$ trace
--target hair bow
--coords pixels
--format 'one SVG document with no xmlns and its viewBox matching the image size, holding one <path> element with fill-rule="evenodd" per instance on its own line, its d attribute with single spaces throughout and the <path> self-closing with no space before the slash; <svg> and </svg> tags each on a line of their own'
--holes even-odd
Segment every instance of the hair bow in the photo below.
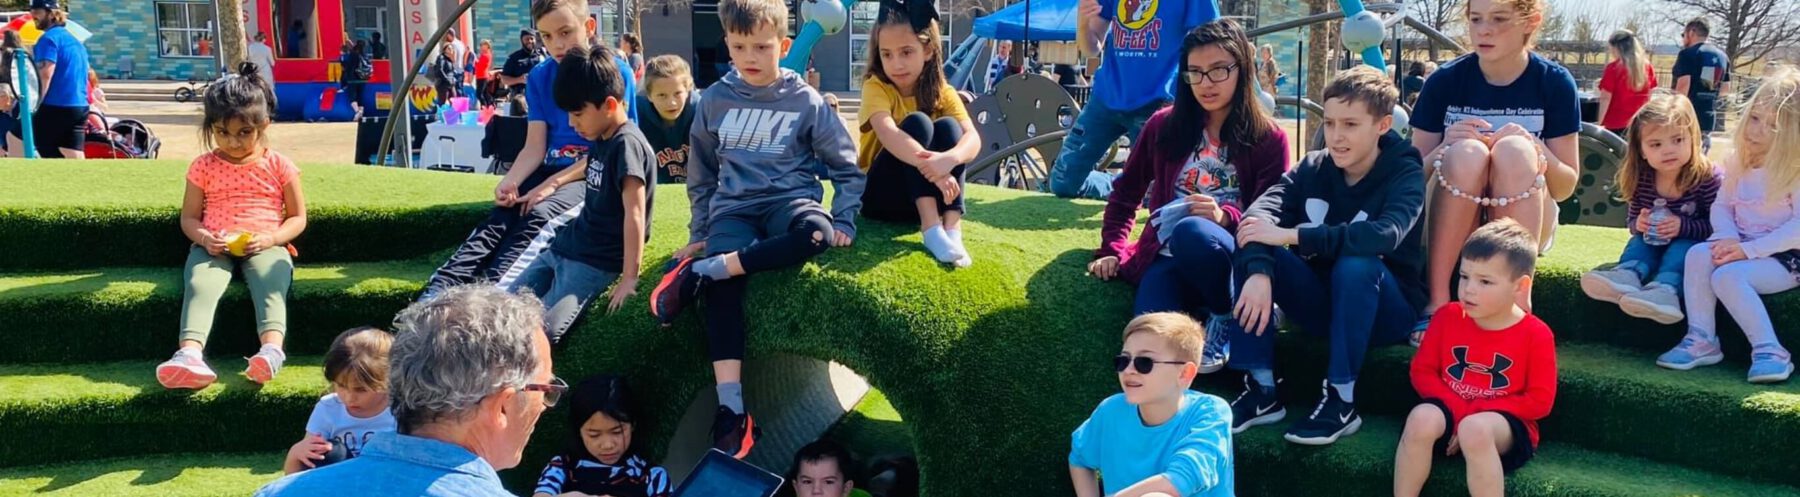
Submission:
<svg viewBox="0 0 1800 497">
<path fill-rule="evenodd" d="M 912 28 L 916 31 L 921 31 L 927 29 L 932 21 L 939 20 L 939 14 L 935 4 L 935 0 L 880 0 L 881 16 L 885 18 L 890 12 L 900 13 L 906 16 Z"/>
</svg>

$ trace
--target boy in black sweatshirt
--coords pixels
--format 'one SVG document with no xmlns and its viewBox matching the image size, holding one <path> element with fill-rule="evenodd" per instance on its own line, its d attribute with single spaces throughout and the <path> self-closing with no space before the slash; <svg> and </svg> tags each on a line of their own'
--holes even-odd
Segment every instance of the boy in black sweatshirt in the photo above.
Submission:
<svg viewBox="0 0 1800 497">
<path fill-rule="evenodd" d="M 1323 446 L 1355 432 L 1362 425 L 1354 403 L 1354 386 L 1369 346 L 1404 343 L 1426 300 L 1422 276 L 1425 258 L 1420 219 L 1425 197 L 1425 181 L 1419 153 L 1391 127 L 1398 92 L 1390 81 L 1372 68 L 1363 67 L 1340 74 L 1325 90 L 1324 132 L 1328 149 L 1310 153 L 1247 209 L 1237 235 L 1241 248 L 1233 257 L 1239 292 L 1235 311 L 1245 333 L 1232 339 L 1234 351 L 1229 366 L 1247 372 L 1245 392 L 1233 402 L 1234 432 L 1282 420 L 1286 413 L 1275 391 L 1272 303 L 1280 305 L 1289 319 L 1311 334 L 1325 336 L 1331 343 L 1324 398 L 1308 418 L 1296 423 L 1285 434 L 1289 442 Z"/>
</svg>

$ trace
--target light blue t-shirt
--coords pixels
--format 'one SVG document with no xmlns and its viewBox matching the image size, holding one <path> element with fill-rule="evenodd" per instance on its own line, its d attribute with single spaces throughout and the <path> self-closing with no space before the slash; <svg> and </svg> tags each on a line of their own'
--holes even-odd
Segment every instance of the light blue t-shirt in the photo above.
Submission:
<svg viewBox="0 0 1800 497">
<path fill-rule="evenodd" d="M 285 476 L 264 486 L 255 493 L 255 497 L 369 496 L 476 497 L 512 497 L 495 470 L 488 462 L 465 448 L 443 441 L 382 431 L 371 436 L 360 457 L 323 467 Z"/>
<path fill-rule="evenodd" d="M 573 164 L 585 154 L 592 142 L 581 137 L 568 122 L 569 115 L 555 104 L 553 85 L 558 69 L 558 60 L 546 59 L 533 68 L 527 76 L 526 88 L 527 112 L 528 122 L 545 122 L 548 129 L 545 158 L 538 172 L 553 172 Z M 635 77 L 628 62 L 615 56 L 615 62 L 621 71 L 624 81 L 626 111 L 632 123 L 637 123 Z"/>
<path fill-rule="evenodd" d="M 45 91 L 43 105 L 66 107 L 87 107 L 89 95 L 88 87 L 89 55 L 84 46 L 63 26 L 56 26 L 44 32 L 40 37 L 32 52 L 36 62 L 47 62 L 56 64 L 54 74 Z"/>
<path fill-rule="evenodd" d="M 1180 49 L 1187 31 L 1219 17 L 1213 0 L 1101 0 L 1101 18 L 1109 21 L 1109 32 L 1103 42 L 1104 62 L 1094 79 L 1092 92 L 1101 103 L 1114 110 L 1125 111 L 1141 108 L 1154 102 L 1171 100 L 1181 59 Z M 1251 74 L 1255 68 L 1239 68 L 1240 74 Z"/>
<path fill-rule="evenodd" d="M 1103 401 L 1083 424 L 1073 432 L 1069 462 L 1070 466 L 1094 469 L 1101 473 L 1103 494 L 1112 495 L 1138 482 L 1160 475 L 1166 476 L 1183 497 L 1229 497 L 1235 495 L 1230 406 L 1222 398 L 1187 390 L 1177 415 L 1159 426 L 1144 426 L 1136 407 L 1128 402 L 1123 394 L 1116 394 Z"/>
</svg>

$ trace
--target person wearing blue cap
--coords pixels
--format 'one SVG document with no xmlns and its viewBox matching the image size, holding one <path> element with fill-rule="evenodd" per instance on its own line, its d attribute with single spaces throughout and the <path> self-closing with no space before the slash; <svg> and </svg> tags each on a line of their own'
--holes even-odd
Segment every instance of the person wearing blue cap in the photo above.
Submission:
<svg viewBox="0 0 1800 497">
<path fill-rule="evenodd" d="M 61 158 L 84 159 L 83 149 L 85 142 L 84 126 L 88 110 L 87 74 L 89 70 L 89 56 L 86 49 L 65 26 L 68 13 L 62 10 L 58 0 L 31 0 L 30 11 L 36 27 L 43 32 L 33 50 L 39 81 L 45 82 L 37 95 L 40 106 L 33 116 L 34 140 L 40 156 L 47 158 Z"/>
</svg>

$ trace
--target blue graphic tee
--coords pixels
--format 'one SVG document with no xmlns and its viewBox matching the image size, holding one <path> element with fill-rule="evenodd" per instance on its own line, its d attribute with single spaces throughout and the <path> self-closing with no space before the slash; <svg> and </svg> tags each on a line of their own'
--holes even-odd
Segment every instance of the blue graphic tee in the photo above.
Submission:
<svg viewBox="0 0 1800 497">
<path fill-rule="evenodd" d="M 531 70 L 527 77 L 526 87 L 527 113 L 528 122 L 543 122 L 547 125 L 546 154 L 538 172 L 553 172 L 573 164 L 586 153 L 592 142 L 581 137 L 570 124 L 568 113 L 557 106 L 553 96 L 553 85 L 558 69 L 558 60 L 546 59 Z M 637 122 L 635 77 L 628 62 L 615 56 L 615 62 L 623 76 L 625 96 L 623 100 L 627 107 L 627 113 L 632 122 Z"/>
<path fill-rule="evenodd" d="M 1093 82 L 1093 93 L 1101 103 L 1111 109 L 1122 111 L 1137 109 L 1154 102 L 1171 100 L 1177 79 L 1177 70 L 1181 63 L 1180 47 L 1187 32 L 1218 17 L 1217 10 L 1212 0 L 1101 0 L 1101 18 L 1109 21 L 1109 32 L 1103 42 L 1104 60 Z M 1248 74 L 1254 68 L 1239 68 L 1241 74 Z"/>
</svg>

